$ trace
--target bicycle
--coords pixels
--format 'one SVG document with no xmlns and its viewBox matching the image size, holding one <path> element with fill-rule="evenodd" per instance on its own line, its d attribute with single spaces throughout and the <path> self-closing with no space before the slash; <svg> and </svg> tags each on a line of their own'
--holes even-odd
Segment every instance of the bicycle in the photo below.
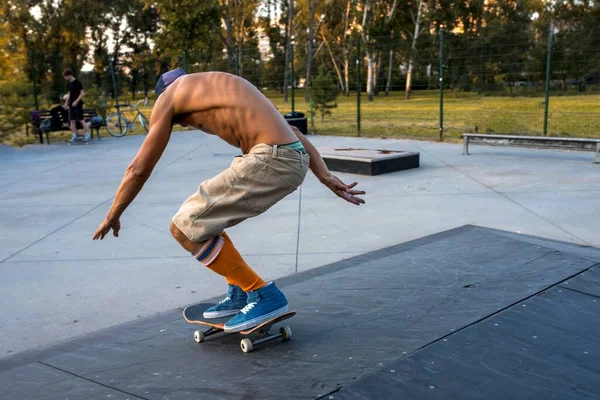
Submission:
<svg viewBox="0 0 600 400">
<path fill-rule="evenodd" d="M 123 137 L 130 129 L 134 131 L 136 118 L 137 118 L 147 134 L 150 126 L 148 118 L 139 110 L 139 104 L 145 100 L 140 100 L 133 106 L 128 103 L 121 105 L 116 105 L 117 111 L 109 114 L 106 120 L 106 128 L 110 135 L 114 137 Z M 128 111 L 137 111 L 137 114 L 130 121 L 121 110 L 123 106 L 127 107 Z"/>
</svg>

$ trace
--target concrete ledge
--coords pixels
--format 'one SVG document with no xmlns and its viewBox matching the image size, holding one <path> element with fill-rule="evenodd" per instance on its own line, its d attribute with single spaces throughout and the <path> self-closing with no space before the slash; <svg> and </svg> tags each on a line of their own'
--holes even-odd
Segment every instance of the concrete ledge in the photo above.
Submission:
<svg viewBox="0 0 600 400">
<path fill-rule="evenodd" d="M 510 146 L 557 149 L 567 150 L 590 151 L 596 153 L 595 163 L 600 163 L 600 139 L 590 138 L 576 138 L 558 137 L 536 136 L 502 135 L 470 133 L 463 133 L 463 155 L 469 155 L 469 144 L 483 144 L 501 146 Z"/>
<path fill-rule="evenodd" d="M 327 147 L 318 149 L 329 169 L 334 171 L 366 175 L 377 175 L 419 167 L 420 157 L 420 153 L 391 150 L 369 149 L 341 147 Z"/>
</svg>

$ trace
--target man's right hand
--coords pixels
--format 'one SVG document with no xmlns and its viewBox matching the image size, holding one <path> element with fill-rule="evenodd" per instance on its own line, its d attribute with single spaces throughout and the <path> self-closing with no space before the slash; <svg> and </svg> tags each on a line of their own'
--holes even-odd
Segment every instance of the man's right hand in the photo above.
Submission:
<svg viewBox="0 0 600 400">
<path fill-rule="evenodd" d="M 93 240 L 100 239 L 101 241 L 112 228 L 113 234 L 117 238 L 120 228 L 120 223 L 119 219 L 113 220 L 106 218 L 99 226 L 95 232 L 93 236 Z"/>
</svg>

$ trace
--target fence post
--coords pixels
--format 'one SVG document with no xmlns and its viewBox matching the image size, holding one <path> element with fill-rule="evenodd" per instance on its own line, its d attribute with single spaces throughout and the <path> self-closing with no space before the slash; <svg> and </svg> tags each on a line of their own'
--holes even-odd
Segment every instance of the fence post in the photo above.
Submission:
<svg viewBox="0 0 600 400">
<path fill-rule="evenodd" d="M 552 21 L 550 21 L 548 28 L 549 32 L 548 33 L 547 58 L 546 63 L 545 94 L 544 113 L 543 132 L 544 136 L 547 136 L 548 115 L 549 105 L 550 74 L 551 70 L 550 62 L 551 62 L 552 36 Z"/>
<path fill-rule="evenodd" d="M 185 71 L 187 71 L 187 51 L 184 51 L 182 54 L 182 66 Z"/>
<path fill-rule="evenodd" d="M 236 47 L 236 75 L 239 76 L 240 74 L 240 56 L 239 47 Z"/>
<path fill-rule="evenodd" d="M 291 87 L 291 108 L 292 114 L 295 110 L 295 85 L 294 66 L 294 43 L 290 44 L 290 53 L 291 59 L 290 59 Z"/>
<path fill-rule="evenodd" d="M 443 121 L 444 114 L 443 110 L 444 100 L 443 102 L 444 88 L 444 78 L 443 80 L 444 72 L 444 30 L 440 28 L 440 46 L 439 53 L 440 51 L 439 70 L 439 83 L 440 87 L 439 102 L 439 142 L 443 141 L 443 132 L 444 128 Z"/>
<path fill-rule="evenodd" d="M 312 98 L 310 100 L 310 110 L 311 126 L 314 134 L 316 131 L 314 124 L 314 104 Z M 600 143 L 599 144 L 600 146 Z"/>
<path fill-rule="evenodd" d="M 356 45 L 357 45 L 356 62 L 356 80 L 357 102 L 357 133 L 360 137 L 361 127 L 361 101 L 360 103 L 361 97 L 361 92 L 360 69 L 360 38 L 357 38 Z"/>
<path fill-rule="evenodd" d="M 34 60 L 33 53 L 33 47 L 32 49 L 31 47 L 29 57 L 30 55 L 30 63 L 31 81 L 32 81 L 34 97 L 35 109 L 38 110 L 39 108 L 35 78 L 35 72 L 33 58 Z"/>
<path fill-rule="evenodd" d="M 110 67 L 112 80 L 114 95 L 117 110 L 120 114 L 120 107 L 118 97 L 118 95 L 116 79 L 114 66 L 116 62 L 115 56 L 114 52 L 113 54 L 110 61 Z M 119 131 L 122 131 L 121 118 L 117 118 L 119 129 Z"/>
</svg>

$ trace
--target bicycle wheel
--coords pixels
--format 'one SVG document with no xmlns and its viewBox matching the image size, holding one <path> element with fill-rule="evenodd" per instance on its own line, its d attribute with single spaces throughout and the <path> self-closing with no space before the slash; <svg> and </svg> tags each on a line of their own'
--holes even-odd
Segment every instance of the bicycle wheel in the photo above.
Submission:
<svg viewBox="0 0 600 400">
<path fill-rule="evenodd" d="M 122 137 L 127 133 L 129 121 L 122 115 L 118 113 L 111 113 L 107 118 L 106 122 L 106 126 L 107 130 L 111 136 L 116 137 Z"/>
<path fill-rule="evenodd" d="M 149 122 L 148 118 L 141 113 L 138 114 L 140 123 L 147 133 L 148 133 L 149 129 Z"/>
</svg>

